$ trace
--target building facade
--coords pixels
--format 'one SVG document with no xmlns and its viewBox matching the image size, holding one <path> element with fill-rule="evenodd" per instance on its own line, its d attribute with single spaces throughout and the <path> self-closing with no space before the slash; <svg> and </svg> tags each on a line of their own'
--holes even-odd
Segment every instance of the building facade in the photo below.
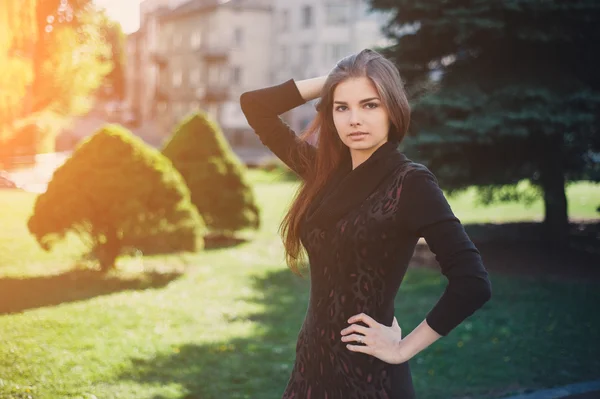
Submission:
<svg viewBox="0 0 600 399">
<path fill-rule="evenodd" d="M 155 131 L 155 135 L 168 137 L 176 123 L 195 109 L 204 109 L 219 123 L 235 151 L 244 159 L 268 152 L 248 125 L 239 105 L 239 97 L 243 92 L 279 83 L 291 78 L 298 80 L 327 74 L 341 58 L 365 48 L 383 47 L 389 44 L 381 32 L 381 28 L 390 17 L 386 14 L 369 12 L 367 0 L 145 0 L 140 5 L 140 30 L 130 36 L 128 47 L 131 62 L 128 66 L 129 85 L 128 102 L 139 118 L 144 132 Z M 284 115 L 284 119 L 299 133 L 315 115 L 314 104 L 310 102 Z"/>
<path fill-rule="evenodd" d="M 191 0 L 174 3 L 164 0 L 147 0 L 141 4 L 141 29 L 131 39 L 131 59 L 138 59 L 138 66 L 131 65 L 132 80 L 138 75 L 143 82 L 138 88 L 141 101 L 138 105 L 141 120 L 146 124 L 151 121 L 153 128 L 158 129 L 168 136 L 176 124 L 189 113 L 197 109 L 203 109 L 218 122 L 235 151 L 243 157 L 248 157 L 244 150 L 267 153 L 247 124 L 239 105 L 239 95 L 257 85 L 267 86 L 270 82 L 272 19 L 271 0 Z M 132 94 L 132 105 L 136 96 Z"/>
<path fill-rule="evenodd" d="M 379 12 L 370 12 L 368 2 L 364 0 L 275 0 L 274 7 L 275 32 L 273 44 L 274 54 L 273 62 L 274 66 L 273 83 L 279 83 L 292 78 L 298 80 L 325 75 L 332 69 L 339 60 L 346 56 L 366 48 L 385 47 L 390 43 L 380 31 L 391 15 Z M 314 102 L 310 102 L 286 114 L 285 119 L 298 132 L 305 128 L 315 115 Z"/>
</svg>

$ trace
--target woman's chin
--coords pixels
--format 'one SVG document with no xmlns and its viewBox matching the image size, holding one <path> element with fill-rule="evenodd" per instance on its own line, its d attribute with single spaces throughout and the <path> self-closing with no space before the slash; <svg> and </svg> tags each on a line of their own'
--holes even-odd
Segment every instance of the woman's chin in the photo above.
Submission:
<svg viewBox="0 0 600 399">
<path fill-rule="evenodd" d="M 352 150 L 366 150 L 372 148 L 375 144 L 367 140 L 363 140 L 365 141 L 353 141 L 347 142 L 345 143 L 348 148 Z"/>
</svg>

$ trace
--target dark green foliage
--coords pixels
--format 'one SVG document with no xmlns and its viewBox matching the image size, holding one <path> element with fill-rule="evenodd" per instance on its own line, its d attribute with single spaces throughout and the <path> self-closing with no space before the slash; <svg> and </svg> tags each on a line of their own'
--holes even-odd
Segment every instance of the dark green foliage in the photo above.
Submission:
<svg viewBox="0 0 600 399">
<path fill-rule="evenodd" d="M 169 141 L 164 145 L 163 154 L 169 158 L 182 175 L 191 191 L 192 202 L 197 208 L 209 228 L 218 231 L 228 233 L 247 227 L 259 228 L 259 210 L 255 201 L 253 192 L 245 177 L 245 167 L 233 152 L 225 137 L 216 123 L 210 119 L 206 113 L 201 111 L 192 114 L 180 122 Z"/>
<path fill-rule="evenodd" d="M 37 198 L 33 214 L 28 223 L 29 230 L 44 249 L 49 250 L 54 242 L 69 232 L 74 232 L 89 240 L 91 249 L 100 262 L 103 270 L 113 267 L 116 258 L 124 248 L 133 246 L 147 252 L 195 251 L 203 247 L 203 221 L 191 203 L 189 191 L 180 175 L 169 160 L 118 125 L 107 125 L 80 145 L 66 163 L 57 169 L 46 191 Z"/>
<path fill-rule="evenodd" d="M 490 190 L 507 190 L 506 186 L 526 178 L 542 189 L 546 207 L 545 221 L 555 238 L 564 237 L 568 220 L 564 185 L 569 180 L 600 180 L 600 167 L 593 154 L 600 151 L 600 76 L 597 72 L 600 66 L 597 50 L 600 46 L 600 30 L 596 29 L 600 16 L 600 3 L 591 0 L 571 1 L 510 0 L 500 1 L 371 0 L 373 7 L 398 11 L 387 30 L 398 43 L 384 52 L 395 61 L 412 92 L 418 92 L 427 80 L 432 67 L 444 72 L 438 88 L 414 99 L 411 132 L 418 137 L 407 140 L 405 150 L 410 156 L 426 163 L 436 174 L 445 188 L 460 189 L 474 184 L 482 187 L 481 194 L 487 198 L 507 199 L 519 197 L 516 189 L 511 195 L 491 195 Z M 398 26 L 420 23 L 416 34 L 398 35 L 394 32 Z"/>
</svg>

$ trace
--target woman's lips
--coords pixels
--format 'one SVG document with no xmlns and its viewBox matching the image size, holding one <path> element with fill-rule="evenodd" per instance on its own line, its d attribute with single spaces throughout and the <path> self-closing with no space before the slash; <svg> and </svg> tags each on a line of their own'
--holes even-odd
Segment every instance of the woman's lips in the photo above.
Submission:
<svg viewBox="0 0 600 399">
<path fill-rule="evenodd" d="M 360 139 L 368 135 L 368 133 L 362 132 L 354 132 L 349 134 L 349 137 L 353 139 Z"/>
</svg>

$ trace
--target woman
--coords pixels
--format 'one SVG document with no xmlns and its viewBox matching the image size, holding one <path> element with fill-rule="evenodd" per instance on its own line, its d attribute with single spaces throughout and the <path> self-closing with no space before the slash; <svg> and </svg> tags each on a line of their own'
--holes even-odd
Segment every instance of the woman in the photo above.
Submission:
<svg viewBox="0 0 600 399">
<path fill-rule="evenodd" d="M 397 149 L 409 128 L 410 110 L 399 73 L 394 65 L 375 51 L 367 49 L 342 59 L 327 76 L 299 81 L 290 80 L 278 85 L 244 93 L 240 99 L 242 109 L 249 123 L 265 145 L 302 178 L 302 185 L 281 226 L 287 262 L 296 274 L 305 248 L 308 256 L 311 282 L 310 298 L 305 319 L 298 335 L 295 364 L 283 396 L 290 399 L 415 398 L 408 360 L 448 333 L 491 298 L 491 284 L 478 251 L 453 213 L 434 176 L 426 167 L 409 159 Z M 394 313 L 394 299 L 405 274 L 419 237 L 424 237 L 433 252 L 449 282 L 442 296 L 420 324 L 404 339 Z M 277 116 L 316 97 L 320 97 L 314 121 L 300 138 Z M 317 146 L 312 146 L 309 141 L 318 134 Z"/>
</svg>

